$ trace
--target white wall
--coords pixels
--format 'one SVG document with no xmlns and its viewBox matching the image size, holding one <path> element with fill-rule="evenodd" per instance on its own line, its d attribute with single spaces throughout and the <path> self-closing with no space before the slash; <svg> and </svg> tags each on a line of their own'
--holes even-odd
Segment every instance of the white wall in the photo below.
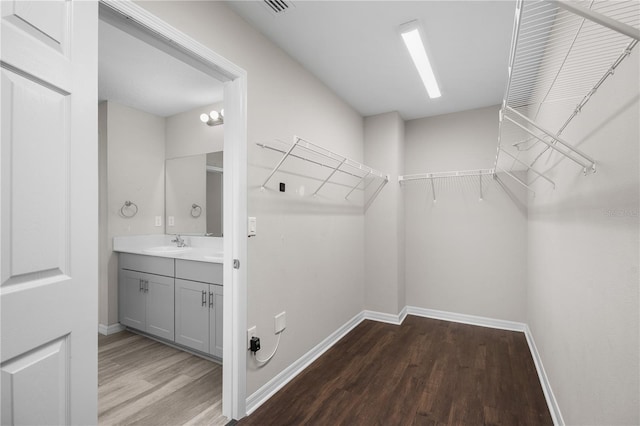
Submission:
<svg viewBox="0 0 640 426">
<path fill-rule="evenodd" d="M 432 193 L 429 180 L 403 184 L 405 207 L 406 273 L 406 304 L 419 307 L 521 322 L 526 321 L 526 276 L 527 268 L 526 245 L 527 231 L 526 194 L 506 176 L 500 176 L 503 186 L 486 175 L 483 179 L 484 201 L 479 201 L 479 177 L 452 178 L 434 182 L 437 203 L 432 202 Z M 408 121 L 405 128 L 405 174 L 492 168 L 497 142 L 498 106 Z"/>
<path fill-rule="evenodd" d="M 364 124 L 365 150 L 365 163 L 369 166 L 390 174 L 390 180 L 367 210 L 365 216 L 365 309 L 397 315 L 406 305 L 404 274 L 405 270 L 404 247 L 404 223 L 402 192 L 398 184 L 398 176 L 402 174 L 404 147 L 404 122 L 397 111 L 365 118 Z"/>
<path fill-rule="evenodd" d="M 101 167 L 106 167 L 106 174 L 100 173 L 101 178 L 106 178 L 106 185 L 101 181 L 101 189 L 106 191 L 106 204 L 101 203 L 101 221 L 106 218 L 107 226 L 106 233 L 101 225 L 101 239 L 104 250 L 101 250 L 101 263 L 106 262 L 106 267 L 100 269 L 100 324 L 109 325 L 117 323 L 117 254 L 112 252 L 112 241 L 114 236 L 149 234 L 164 234 L 164 226 L 155 227 L 155 216 L 164 216 L 164 160 L 165 156 L 164 119 L 114 102 L 106 102 L 101 105 L 99 113 Z M 134 202 L 138 207 L 138 212 L 134 217 L 126 218 L 121 215 L 120 210 L 126 200 Z"/>
<path fill-rule="evenodd" d="M 223 103 L 219 102 L 180 113 L 172 116 L 166 117 L 166 159 L 195 155 L 212 152 L 222 151 L 224 144 L 224 125 L 213 126 L 209 126 L 201 122 L 199 117 L 203 113 L 208 113 L 212 110 L 220 111 L 223 107 Z"/>
<path fill-rule="evenodd" d="M 318 183 L 317 178 L 326 172 L 297 165 L 295 161 L 287 164 L 284 170 L 301 172 L 299 176 L 289 173 L 279 173 L 266 191 L 260 191 L 260 185 L 278 159 L 278 155 L 257 147 L 255 143 L 280 138 L 289 141 L 296 134 L 356 160 L 363 159 L 363 129 L 362 118 L 302 67 L 236 15 L 223 2 L 139 2 L 143 7 L 246 70 L 248 74 L 248 155 L 249 215 L 258 217 L 258 236 L 249 240 L 248 279 L 248 325 L 257 325 L 264 353 L 268 353 L 275 345 L 274 316 L 283 310 L 287 311 L 287 328 L 282 338 L 278 353 L 269 364 L 260 368 L 249 358 L 247 377 L 247 390 L 249 395 L 363 309 L 364 279 L 364 219 L 361 207 L 338 196 L 342 188 L 328 187 L 316 198 L 310 197 L 310 193 Z M 287 192 L 282 193 L 272 190 L 279 181 L 287 184 Z M 300 195 L 304 185 L 305 195 Z"/>
<path fill-rule="evenodd" d="M 552 166 L 550 174 L 558 188 L 553 191 L 545 181 L 536 182 L 536 197 L 529 202 L 528 250 L 529 254 L 528 320 L 566 424 L 640 424 L 639 372 L 639 190 L 639 59 L 637 48 L 603 85 L 565 131 L 562 137 L 593 157 L 597 163 L 597 174 L 583 177 L 579 166 L 568 160 L 560 161 L 556 155 L 545 165 Z M 542 110 L 540 122 L 551 129 L 557 129 L 567 117 L 560 116 L 553 107 Z"/>
</svg>

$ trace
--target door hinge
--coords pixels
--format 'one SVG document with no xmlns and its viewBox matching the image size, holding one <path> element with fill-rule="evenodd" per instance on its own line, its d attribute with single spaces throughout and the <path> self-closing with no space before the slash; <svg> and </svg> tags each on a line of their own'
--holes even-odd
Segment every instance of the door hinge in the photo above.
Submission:
<svg viewBox="0 0 640 426">
<path fill-rule="evenodd" d="M 240 267 L 240 263 L 239 259 L 233 259 L 233 268 L 235 269 L 239 269 Z"/>
</svg>

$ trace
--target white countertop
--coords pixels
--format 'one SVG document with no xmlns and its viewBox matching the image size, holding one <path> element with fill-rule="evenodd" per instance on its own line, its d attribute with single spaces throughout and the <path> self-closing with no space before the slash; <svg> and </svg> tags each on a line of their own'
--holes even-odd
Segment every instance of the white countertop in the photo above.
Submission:
<svg viewBox="0 0 640 426">
<path fill-rule="evenodd" d="M 223 238 L 196 236 L 182 236 L 187 246 L 187 250 L 182 252 L 174 253 L 169 252 L 165 253 L 149 252 L 148 250 L 155 247 L 170 246 L 177 246 L 175 242 L 170 241 L 176 237 L 173 235 L 150 235 L 130 236 L 114 237 L 113 242 L 113 252 L 129 253 L 150 256 L 163 257 L 196 261 L 214 263 L 223 263 Z"/>
</svg>

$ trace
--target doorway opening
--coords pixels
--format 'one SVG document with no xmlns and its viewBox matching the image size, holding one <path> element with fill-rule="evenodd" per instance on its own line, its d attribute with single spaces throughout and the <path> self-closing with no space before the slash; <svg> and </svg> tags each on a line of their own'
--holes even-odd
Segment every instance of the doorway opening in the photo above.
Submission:
<svg viewBox="0 0 640 426">
<path fill-rule="evenodd" d="M 108 2 L 100 1 L 100 32 L 113 37 L 129 37 L 129 43 L 120 42 L 107 48 L 117 55 L 136 45 L 154 49 L 152 55 L 157 55 L 157 62 L 146 61 L 135 52 L 132 59 L 140 65 L 152 65 L 150 69 L 140 71 L 148 77 L 137 85 L 130 75 L 120 79 L 133 84 L 123 92 L 137 102 L 148 101 L 143 84 L 176 67 L 190 74 L 187 84 L 198 81 L 208 86 L 206 90 L 196 90 L 192 93 L 209 95 L 206 99 L 185 101 L 179 106 L 179 94 L 166 92 L 164 97 L 171 100 L 163 111 L 161 100 L 151 100 L 152 107 L 142 107 L 143 103 L 132 103 L 125 98 L 117 99 L 118 89 L 111 100 L 115 104 L 124 103 L 126 108 L 140 109 L 145 114 L 160 117 L 168 131 L 167 121 L 179 122 L 182 115 L 191 114 L 194 118 L 192 125 L 200 131 L 214 129 L 198 117 L 214 109 L 218 111 L 224 108 L 224 125 L 218 127 L 223 135 L 220 149 L 213 149 L 210 138 L 204 148 L 181 142 L 165 143 L 162 167 L 166 173 L 166 160 L 181 159 L 201 155 L 205 157 L 222 159 L 222 163 L 210 164 L 205 160 L 207 167 L 222 171 L 222 199 L 222 227 L 214 232 L 205 227 L 201 235 L 220 233 L 223 249 L 223 284 L 222 414 L 229 419 L 244 417 L 246 409 L 244 331 L 246 327 L 246 230 L 247 226 L 246 183 L 246 72 L 132 2 Z M 111 200 L 106 197 L 100 209 L 101 263 L 100 286 L 100 328 L 104 335 L 118 330 L 117 314 L 117 269 L 109 241 L 117 234 L 131 235 L 134 229 L 145 229 L 132 226 L 133 222 L 120 222 L 120 228 L 108 230 L 108 216 L 113 214 L 113 209 L 105 208 Z M 164 224 L 164 234 L 199 234 L 200 230 L 176 228 L 177 216 L 173 213 L 174 222 L 170 220 L 171 206 L 166 205 L 168 195 L 163 184 L 163 191 L 156 190 L 156 197 L 163 196 L 162 214 L 152 214 L 154 228 L 148 233 L 157 233 Z M 192 218 L 197 218 L 210 200 L 204 200 L 188 211 Z M 101 193 L 112 195 L 112 191 L 101 183 Z M 153 197 L 141 191 L 140 197 Z M 101 64 L 101 68 L 109 69 L 109 64 Z M 123 69 L 111 69 L 115 75 Z M 224 151 L 224 155 L 206 155 Z M 143 109 L 158 108 L 154 113 Z M 98 49 L 102 60 L 102 43 Z M 161 216 L 159 229 L 157 216 Z M 206 225 L 206 215 L 202 215 Z"/>
</svg>

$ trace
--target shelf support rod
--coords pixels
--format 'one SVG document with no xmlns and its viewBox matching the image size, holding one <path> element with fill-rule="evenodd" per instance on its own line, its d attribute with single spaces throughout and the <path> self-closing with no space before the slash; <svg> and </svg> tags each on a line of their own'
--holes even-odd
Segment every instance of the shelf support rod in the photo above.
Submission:
<svg viewBox="0 0 640 426">
<path fill-rule="evenodd" d="M 347 158 L 343 158 L 343 159 L 332 171 L 316 190 L 316 191 L 311 195 L 316 196 L 319 191 L 329 180 L 340 168 L 345 162 Z"/>
<path fill-rule="evenodd" d="M 625 35 L 636 40 L 640 40 L 640 30 L 599 13 L 568 1 L 554 1 L 559 7 L 590 20 L 601 25 Z"/>
<path fill-rule="evenodd" d="M 434 186 L 433 177 L 431 177 L 430 180 L 432 192 L 433 201 L 435 204 L 436 200 L 435 188 Z"/>
<path fill-rule="evenodd" d="M 505 114 L 504 118 L 508 120 L 550 147 L 555 150 L 556 150 L 568 158 L 581 165 L 586 169 L 590 168 L 595 172 L 595 160 L 570 144 L 558 136 L 545 129 L 536 123 L 512 108 L 507 106 L 508 111 L 516 115 L 539 130 L 571 151 L 579 155 L 590 162 L 592 164 L 588 165 L 575 159 L 567 153 L 559 149 L 549 142 L 534 134 L 533 132 L 514 120 Z"/>
<path fill-rule="evenodd" d="M 495 169 L 498 170 L 504 173 L 513 179 L 528 190 L 532 192 L 535 196 L 535 191 L 529 186 L 516 176 L 512 174 L 512 173 L 499 167 Z"/>
<path fill-rule="evenodd" d="M 529 170 L 533 172 L 540 177 L 541 177 L 546 180 L 550 183 L 552 184 L 554 189 L 556 188 L 555 182 L 542 173 L 531 167 L 524 162 L 520 160 L 516 157 L 507 151 L 500 147 L 500 151 L 506 154 L 510 157 L 515 161 L 522 165 L 524 165 Z"/>
<path fill-rule="evenodd" d="M 345 199 L 349 199 L 348 198 L 351 194 L 361 183 L 365 181 L 365 180 L 371 173 L 370 171 L 366 173 L 358 182 L 349 192 L 345 197 Z"/>
<path fill-rule="evenodd" d="M 291 154 L 292 150 L 296 147 L 300 139 L 294 136 L 294 142 L 288 150 L 280 160 L 272 171 L 262 184 L 261 188 L 264 189 L 266 185 L 268 182 L 281 166 L 287 157 Z"/>
</svg>

